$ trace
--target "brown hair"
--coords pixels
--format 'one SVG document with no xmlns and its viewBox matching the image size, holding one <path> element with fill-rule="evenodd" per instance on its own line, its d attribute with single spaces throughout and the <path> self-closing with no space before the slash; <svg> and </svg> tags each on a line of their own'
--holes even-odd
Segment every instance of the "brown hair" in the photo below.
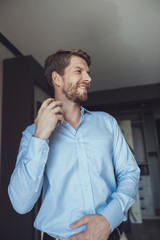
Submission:
<svg viewBox="0 0 160 240">
<path fill-rule="evenodd" d="M 46 61 L 45 59 L 44 70 L 44 74 L 47 79 L 49 86 L 53 88 L 52 79 L 52 72 L 55 71 L 60 75 L 62 76 L 64 75 L 64 71 L 66 67 L 70 64 L 70 59 L 72 55 L 78 56 L 82 58 L 86 61 L 88 66 L 92 65 L 91 64 L 91 60 L 90 57 L 87 53 L 80 49 L 74 49 L 68 50 L 64 49 L 64 50 L 62 49 L 51 55 L 47 57 Z"/>
</svg>

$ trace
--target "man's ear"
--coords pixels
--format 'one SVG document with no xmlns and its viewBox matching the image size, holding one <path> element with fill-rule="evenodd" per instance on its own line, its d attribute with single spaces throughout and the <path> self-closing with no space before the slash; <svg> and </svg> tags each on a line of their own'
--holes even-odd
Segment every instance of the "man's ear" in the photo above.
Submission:
<svg viewBox="0 0 160 240">
<path fill-rule="evenodd" d="M 62 82 L 62 77 L 55 71 L 53 72 L 52 73 L 52 78 L 53 86 L 55 86 L 60 87 Z"/>
</svg>

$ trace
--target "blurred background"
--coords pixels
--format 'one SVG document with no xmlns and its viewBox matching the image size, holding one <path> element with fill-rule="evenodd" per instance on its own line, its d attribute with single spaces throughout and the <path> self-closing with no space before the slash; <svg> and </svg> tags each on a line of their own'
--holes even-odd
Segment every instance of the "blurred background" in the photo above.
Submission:
<svg viewBox="0 0 160 240">
<path fill-rule="evenodd" d="M 35 208 L 29 213 L 21 216 L 13 210 L 8 197 L 7 189 L 10 177 L 15 165 L 17 153 L 22 131 L 33 122 L 38 109 L 42 101 L 52 95 L 43 75 L 43 66 L 46 57 L 59 49 L 70 48 L 81 48 L 90 54 L 92 62 L 91 69 L 92 83 L 89 93 L 89 100 L 83 105 L 89 110 L 108 112 L 116 118 L 141 170 L 140 185 L 136 203 L 130 208 L 128 220 L 125 224 L 125 230 L 129 240 L 158 240 L 160 233 L 160 1 L 156 0 L 78 0 L 0 0 L 0 116 L 0 151 L 1 155 L 0 164 L 1 228 L 0 233 L 3 240 L 15 239 L 20 240 L 40 240 L 40 233 L 33 228 L 33 222 L 38 210 L 40 202 L 36 204 Z"/>
</svg>

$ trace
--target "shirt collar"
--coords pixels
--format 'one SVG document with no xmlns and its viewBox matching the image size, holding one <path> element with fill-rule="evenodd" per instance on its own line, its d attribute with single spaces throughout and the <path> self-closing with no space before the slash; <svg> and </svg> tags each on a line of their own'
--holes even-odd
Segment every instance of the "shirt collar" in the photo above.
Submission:
<svg viewBox="0 0 160 240">
<path fill-rule="evenodd" d="M 91 114 L 92 112 L 88 110 L 81 106 L 81 115 L 84 115 L 86 112 Z"/>
</svg>

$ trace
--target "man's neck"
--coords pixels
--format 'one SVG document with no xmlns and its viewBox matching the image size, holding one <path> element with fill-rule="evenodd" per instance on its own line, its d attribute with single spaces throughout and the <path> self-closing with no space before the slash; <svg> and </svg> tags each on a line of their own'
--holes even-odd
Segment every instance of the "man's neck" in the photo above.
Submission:
<svg viewBox="0 0 160 240">
<path fill-rule="evenodd" d="M 62 98 L 57 97 L 59 96 L 55 96 L 55 100 L 57 101 L 61 101 L 63 105 L 62 107 L 64 119 L 76 129 L 77 129 L 78 125 L 81 115 L 81 111 L 80 104 L 72 102 L 69 100 L 65 98 L 64 99 Z"/>
</svg>

